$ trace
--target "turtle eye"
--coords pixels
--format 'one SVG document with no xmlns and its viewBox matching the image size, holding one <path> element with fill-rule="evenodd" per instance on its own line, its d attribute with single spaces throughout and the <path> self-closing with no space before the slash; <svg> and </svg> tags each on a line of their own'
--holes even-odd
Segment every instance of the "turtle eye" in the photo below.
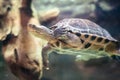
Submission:
<svg viewBox="0 0 120 80">
<path fill-rule="evenodd" d="M 51 29 L 50 32 L 53 32 Z"/>
<path fill-rule="evenodd" d="M 50 34 L 53 35 L 53 31 L 51 30 L 50 29 Z"/>
<path fill-rule="evenodd" d="M 57 28 L 57 26 L 53 26 L 49 28 L 53 30 L 56 28 Z"/>
</svg>

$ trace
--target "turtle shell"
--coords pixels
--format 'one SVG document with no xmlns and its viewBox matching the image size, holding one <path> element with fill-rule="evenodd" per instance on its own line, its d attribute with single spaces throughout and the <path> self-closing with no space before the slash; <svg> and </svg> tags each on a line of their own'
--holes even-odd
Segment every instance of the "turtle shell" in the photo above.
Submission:
<svg viewBox="0 0 120 80">
<path fill-rule="evenodd" d="M 85 37 L 89 36 L 87 37 L 91 36 L 92 38 L 92 36 L 97 38 L 100 37 L 104 39 L 106 39 L 112 41 L 118 41 L 112 37 L 108 32 L 109 31 L 107 31 L 95 23 L 89 20 L 85 19 L 69 18 L 71 19 L 64 19 L 58 22 L 58 23 L 51 27 L 52 30 L 55 31 L 60 28 L 67 28 L 68 33 L 69 32 L 76 33 L 76 35 L 81 35 L 81 34 L 85 35 Z"/>
<path fill-rule="evenodd" d="M 116 44 L 117 40 L 112 37 L 108 32 L 109 31 L 107 31 L 95 23 L 91 21 L 86 19 L 70 18 L 68 19 L 64 19 L 58 22 L 58 23 L 51 27 L 51 28 L 54 32 L 54 34 L 60 34 L 65 31 L 68 33 L 69 31 L 69 33 L 73 33 L 74 34 L 80 38 L 82 44 L 79 47 L 79 49 L 85 49 L 87 48 L 100 50 L 104 50 L 108 52 L 110 52 L 115 51 L 116 47 Z M 112 47 L 109 47 L 110 46 Z"/>
</svg>

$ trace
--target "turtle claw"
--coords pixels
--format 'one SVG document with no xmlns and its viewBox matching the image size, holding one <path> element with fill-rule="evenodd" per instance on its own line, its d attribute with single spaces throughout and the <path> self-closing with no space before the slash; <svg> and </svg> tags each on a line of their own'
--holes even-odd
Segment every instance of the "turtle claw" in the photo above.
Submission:
<svg viewBox="0 0 120 80">
<path fill-rule="evenodd" d="M 50 69 L 49 66 L 49 60 L 44 60 L 43 63 L 43 67 L 45 70 L 49 70 Z"/>
</svg>

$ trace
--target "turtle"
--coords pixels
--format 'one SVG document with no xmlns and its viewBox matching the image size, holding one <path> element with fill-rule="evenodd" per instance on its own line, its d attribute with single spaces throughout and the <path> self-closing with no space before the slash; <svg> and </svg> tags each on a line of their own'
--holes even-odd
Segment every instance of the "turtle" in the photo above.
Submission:
<svg viewBox="0 0 120 80">
<path fill-rule="evenodd" d="M 91 50 L 103 51 L 107 52 L 109 56 L 115 55 L 119 55 L 120 53 L 120 42 L 111 36 L 109 32 L 97 24 L 87 19 L 71 18 L 66 18 L 59 21 L 59 22 L 52 26 L 48 28 L 42 25 L 29 24 L 28 30 L 37 37 L 41 38 L 49 42 L 48 43 L 43 49 L 43 61 L 44 65 L 47 65 L 49 61 L 47 59 L 47 54 L 50 50 L 57 49 L 62 50 L 66 50 L 68 49 L 72 51 L 72 49 L 74 54 L 74 51 L 79 51 L 84 49 Z"/>
</svg>

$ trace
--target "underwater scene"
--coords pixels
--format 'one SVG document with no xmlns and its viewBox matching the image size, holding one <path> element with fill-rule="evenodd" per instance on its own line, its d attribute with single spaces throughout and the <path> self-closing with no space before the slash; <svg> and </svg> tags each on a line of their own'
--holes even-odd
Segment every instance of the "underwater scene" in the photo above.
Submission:
<svg viewBox="0 0 120 80">
<path fill-rule="evenodd" d="M 0 0 L 0 80 L 120 80 L 120 0 Z"/>
</svg>

